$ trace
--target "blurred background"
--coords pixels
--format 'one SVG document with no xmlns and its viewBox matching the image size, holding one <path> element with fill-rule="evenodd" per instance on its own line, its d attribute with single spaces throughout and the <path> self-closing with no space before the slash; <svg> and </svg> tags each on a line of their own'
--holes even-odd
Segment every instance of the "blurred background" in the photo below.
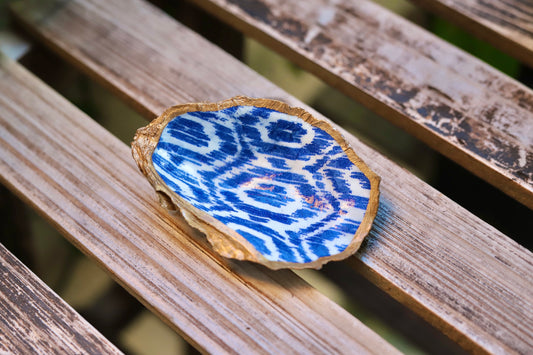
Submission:
<svg viewBox="0 0 533 355">
<path fill-rule="evenodd" d="M 367 144 L 378 150 L 484 220 L 531 250 L 532 245 L 533 217 L 529 210 L 388 122 L 255 41 L 242 35 L 186 2 L 151 1 L 172 16 L 218 45 L 281 87 L 344 127 Z M 112 280 L 107 274 L 70 244 L 50 225 L 5 188 L 0 186 L 0 241 L 54 290 L 123 351 L 132 354 L 188 354 L 197 352 Z M 406 354 L 442 353 L 461 353 L 460 349 L 432 327 L 363 278 L 346 280 L 347 265 L 333 262 L 320 271 L 300 271 L 299 275 L 354 315 Z M 145 120 L 106 90 L 44 48 L 31 44 L 31 40 L 9 20 L 8 0 L 0 0 L 0 51 L 20 61 L 26 67 L 129 145 L 136 129 L 146 124 Z M 377 2 L 485 61 L 531 88 L 533 81 L 533 72 L 517 61 L 441 19 L 424 12 L 403 0 L 378 0 Z"/>
</svg>

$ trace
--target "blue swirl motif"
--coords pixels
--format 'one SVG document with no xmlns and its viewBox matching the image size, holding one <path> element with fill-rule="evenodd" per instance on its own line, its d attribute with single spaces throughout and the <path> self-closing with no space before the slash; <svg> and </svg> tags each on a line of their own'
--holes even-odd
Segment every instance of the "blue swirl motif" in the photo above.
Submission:
<svg viewBox="0 0 533 355">
<path fill-rule="evenodd" d="M 220 111 L 202 112 L 190 112 L 173 118 L 164 129 L 152 157 L 154 168 L 168 186 L 195 207 L 208 213 L 239 233 L 270 261 L 305 263 L 313 261 L 321 257 L 340 253 L 348 246 L 361 222 L 369 201 L 370 181 L 349 159 L 340 146 L 328 133 L 296 117 L 270 109 L 251 106 L 235 106 Z"/>
</svg>

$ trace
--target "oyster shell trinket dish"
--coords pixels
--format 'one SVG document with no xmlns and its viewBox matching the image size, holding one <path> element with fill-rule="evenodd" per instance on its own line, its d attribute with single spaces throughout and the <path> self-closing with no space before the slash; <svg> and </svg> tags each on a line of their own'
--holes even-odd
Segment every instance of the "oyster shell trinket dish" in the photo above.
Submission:
<svg viewBox="0 0 533 355">
<path fill-rule="evenodd" d="M 205 233 L 214 250 L 225 257 L 256 262 L 273 269 L 288 268 L 319 268 L 328 261 L 343 259 L 355 253 L 370 229 L 377 212 L 379 195 L 379 178 L 356 155 L 340 134 L 326 122 L 315 118 L 303 109 L 291 107 L 281 101 L 236 97 L 217 103 L 185 104 L 171 107 L 147 126 L 139 129 L 132 144 L 133 156 L 141 170 L 155 189 L 163 206 L 171 210 L 179 210 L 189 224 Z"/>
</svg>

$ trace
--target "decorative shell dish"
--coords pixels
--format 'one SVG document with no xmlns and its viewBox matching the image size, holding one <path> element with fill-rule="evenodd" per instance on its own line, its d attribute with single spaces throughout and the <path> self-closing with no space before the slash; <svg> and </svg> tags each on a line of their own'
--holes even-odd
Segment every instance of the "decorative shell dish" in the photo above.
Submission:
<svg viewBox="0 0 533 355">
<path fill-rule="evenodd" d="M 190 225 L 205 233 L 214 250 L 225 257 L 256 262 L 273 269 L 288 268 L 319 268 L 328 261 L 344 259 L 356 252 L 368 232 L 377 213 L 379 194 L 379 178 L 357 156 L 341 135 L 326 122 L 315 118 L 303 109 L 291 107 L 281 101 L 236 97 L 217 103 L 194 103 L 171 107 L 147 126 L 138 130 L 132 144 L 133 156 L 141 170 L 155 189 L 163 206 L 172 210 L 179 210 Z"/>
</svg>

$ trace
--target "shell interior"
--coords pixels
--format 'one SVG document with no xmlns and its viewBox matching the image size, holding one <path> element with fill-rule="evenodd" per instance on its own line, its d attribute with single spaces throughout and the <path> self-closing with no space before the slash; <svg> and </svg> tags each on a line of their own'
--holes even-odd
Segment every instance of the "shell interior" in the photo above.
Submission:
<svg viewBox="0 0 533 355">
<path fill-rule="evenodd" d="M 349 157 L 339 142 L 323 129 L 297 116 L 270 108 L 251 105 L 237 105 L 217 110 L 188 112 L 172 117 L 163 129 L 151 158 L 155 170 L 164 183 L 183 200 L 218 220 L 241 236 L 270 263 L 308 263 L 342 253 L 350 245 L 365 216 L 371 195 L 371 181 Z"/>
</svg>

